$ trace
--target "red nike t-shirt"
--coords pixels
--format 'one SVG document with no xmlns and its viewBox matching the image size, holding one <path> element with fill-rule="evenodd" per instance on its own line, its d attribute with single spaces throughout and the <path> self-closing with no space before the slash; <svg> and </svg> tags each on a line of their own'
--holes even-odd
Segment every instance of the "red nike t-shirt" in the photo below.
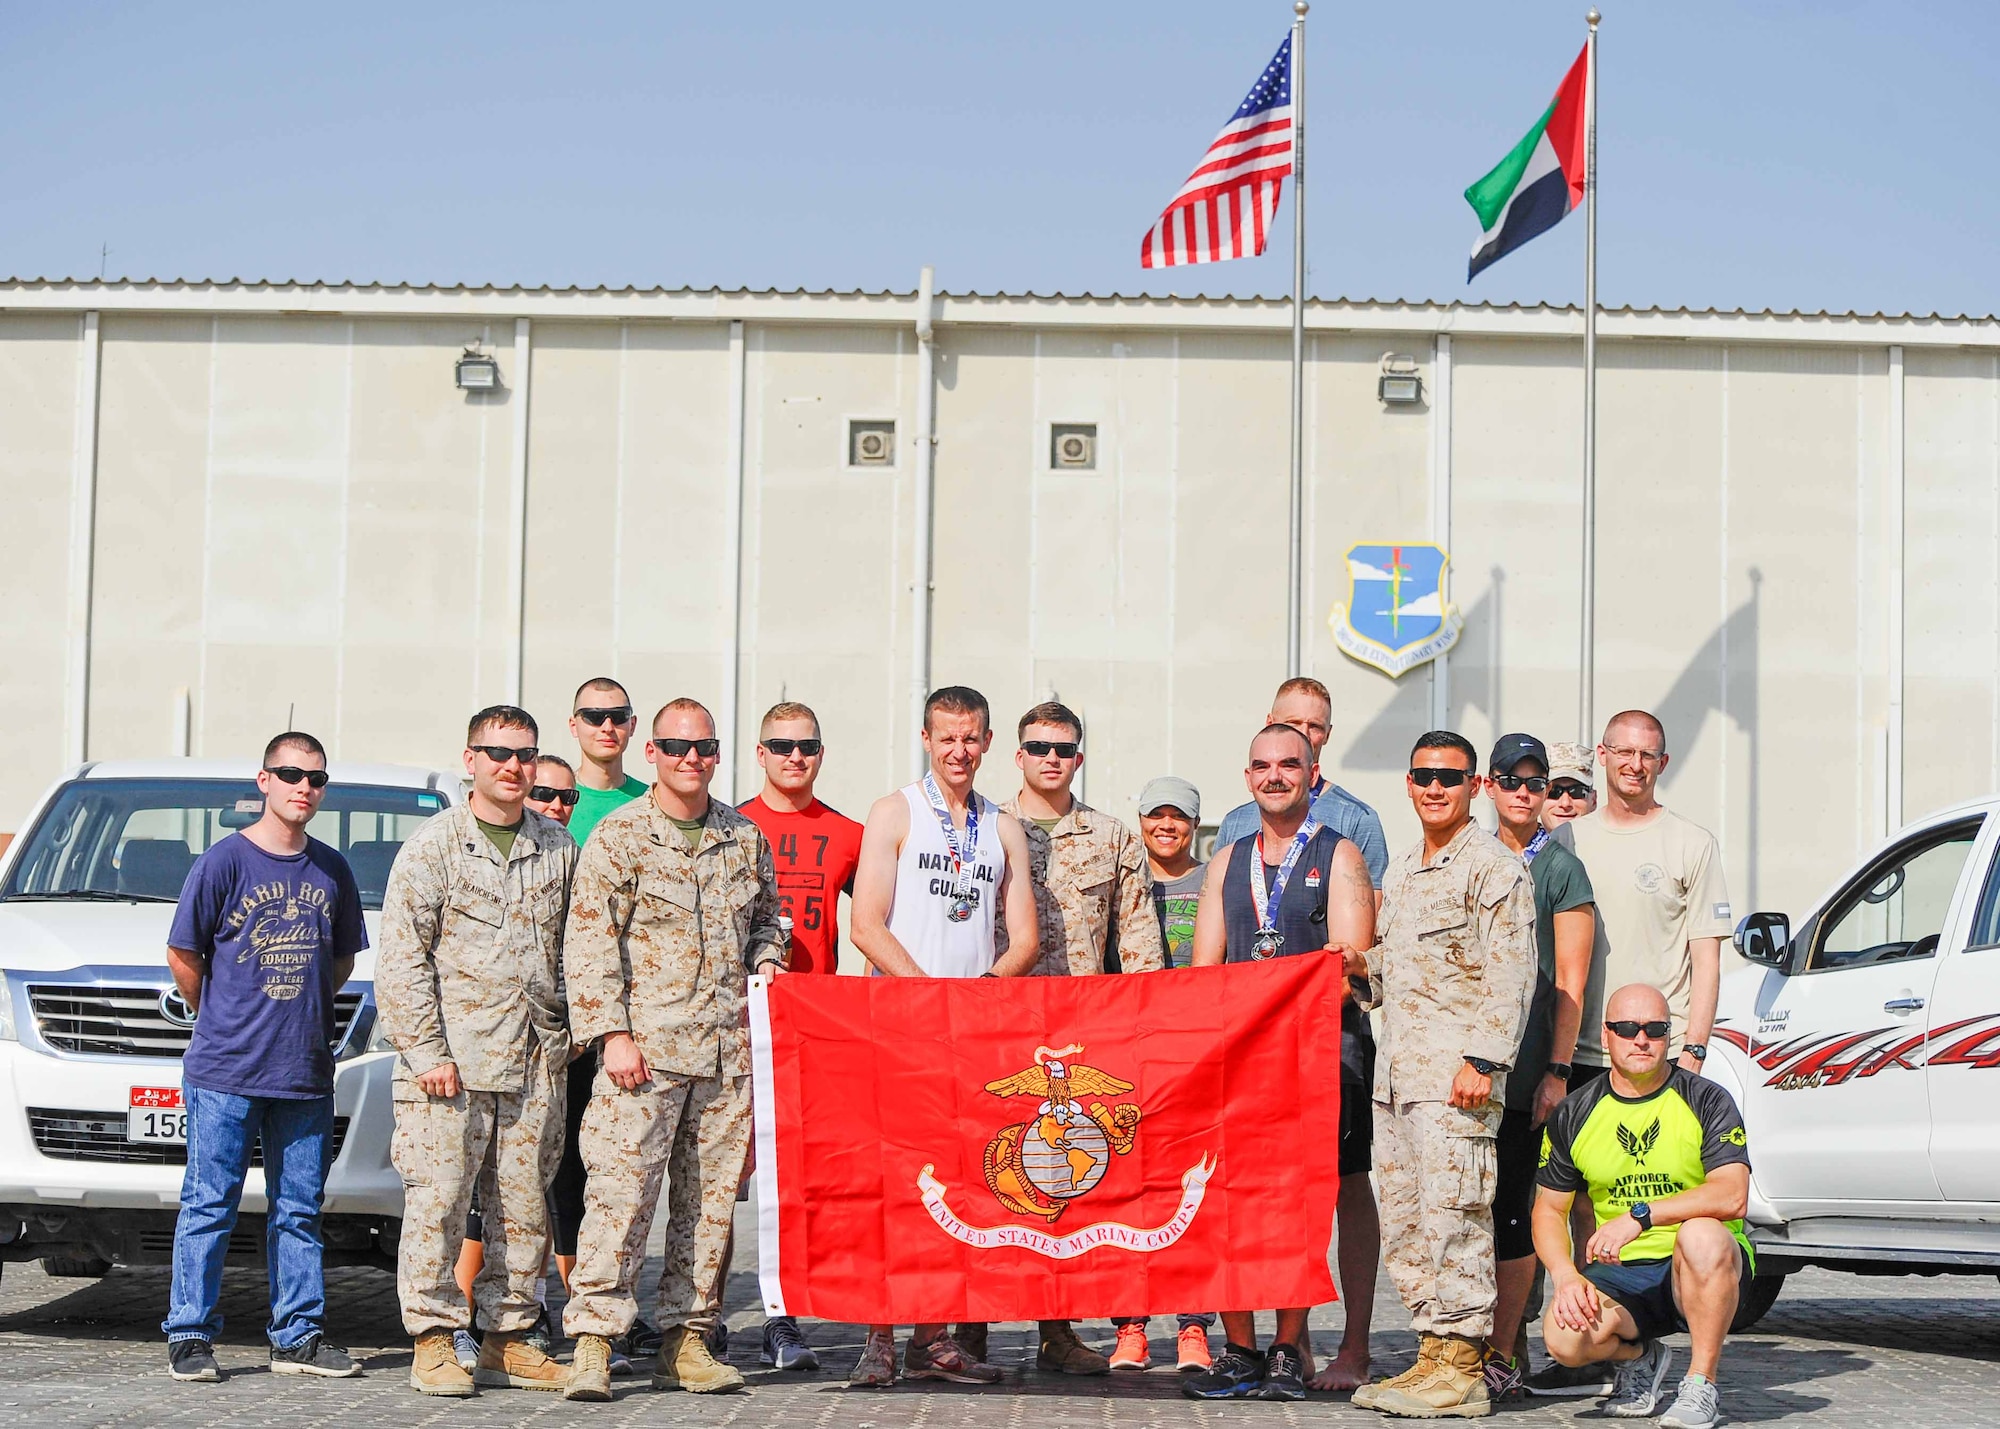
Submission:
<svg viewBox="0 0 2000 1429">
<path fill-rule="evenodd" d="M 815 799 L 805 810 L 797 812 L 775 810 L 758 795 L 739 805 L 739 811 L 757 825 L 771 845 L 783 913 L 793 920 L 793 944 L 790 971 L 831 974 L 837 971 L 839 895 L 851 892 L 864 827 Z"/>
</svg>

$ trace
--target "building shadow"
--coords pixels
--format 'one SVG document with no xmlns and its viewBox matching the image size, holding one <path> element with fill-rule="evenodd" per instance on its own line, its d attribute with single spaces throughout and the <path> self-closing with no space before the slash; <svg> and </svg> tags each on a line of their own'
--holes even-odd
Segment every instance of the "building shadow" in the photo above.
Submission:
<svg viewBox="0 0 2000 1429">
<path fill-rule="evenodd" d="M 1747 571 L 1751 595 L 1722 622 L 1696 652 L 1653 710 L 1668 732 L 1669 749 L 1687 750 L 1695 743 L 1712 714 L 1723 720 L 1725 738 L 1730 724 L 1743 733 L 1748 747 L 1747 766 L 1748 787 L 1745 836 L 1746 907 L 1758 908 L 1761 822 L 1760 620 L 1762 569 L 1753 566 Z M 1679 779 L 1693 767 L 1683 759 L 1671 760 L 1660 781 L 1664 792 L 1671 794 Z M 1712 767 L 1704 766 L 1704 776 L 1713 772 Z"/>
</svg>

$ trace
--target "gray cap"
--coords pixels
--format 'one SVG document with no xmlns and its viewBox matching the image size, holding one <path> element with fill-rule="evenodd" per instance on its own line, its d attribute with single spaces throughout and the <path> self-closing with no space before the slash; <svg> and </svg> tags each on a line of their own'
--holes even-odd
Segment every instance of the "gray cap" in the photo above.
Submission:
<svg viewBox="0 0 2000 1429">
<path fill-rule="evenodd" d="M 1140 792 L 1137 811 L 1142 815 L 1153 813 L 1163 807 L 1173 807 L 1198 823 L 1200 818 L 1200 793 L 1190 781 L 1174 776 L 1160 776 L 1149 781 Z"/>
</svg>

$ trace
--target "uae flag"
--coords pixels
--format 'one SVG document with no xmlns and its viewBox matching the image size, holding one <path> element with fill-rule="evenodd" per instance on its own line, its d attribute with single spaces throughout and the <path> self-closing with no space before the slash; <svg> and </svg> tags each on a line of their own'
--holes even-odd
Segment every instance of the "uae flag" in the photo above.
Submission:
<svg viewBox="0 0 2000 1429">
<path fill-rule="evenodd" d="M 1334 1296 L 1326 1258 L 1337 1194 L 1341 1016 L 1346 983 L 1336 958 L 1311 953 L 1250 964 L 1115 977 L 986 979 L 776 977 L 751 983 L 761 1291 L 767 1312 L 863 1323 L 1014 1321 L 1322 1304 Z"/>
<path fill-rule="evenodd" d="M 1587 44 L 1562 81 L 1550 106 L 1517 145 L 1497 166 L 1463 192 L 1484 229 L 1469 262 L 1468 282 L 1485 268 L 1557 224 L 1584 199 L 1586 182 L 1586 96 L 1589 50 Z"/>
</svg>

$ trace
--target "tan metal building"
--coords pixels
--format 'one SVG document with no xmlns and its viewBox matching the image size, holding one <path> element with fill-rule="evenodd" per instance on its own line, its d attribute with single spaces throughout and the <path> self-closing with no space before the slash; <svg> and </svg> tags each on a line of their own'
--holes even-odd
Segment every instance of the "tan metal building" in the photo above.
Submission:
<svg viewBox="0 0 2000 1429">
<path fill-rule="evenodd" d="M 86 756 L 250 753 L 290 716 L 348 758 L 454 763 L 471 709 L 519 697 L 560 750 L 569 691 L 586 675 L 616 673 L 646 709 L 685 692 L 724 714 L 731 791 L 751 793 L 757 714 L 781 695 L 814 704 L 831 744 L 824 793 L 851 814 L 912 773 L 912 689 L 927 679 L 984 689 L 1003 728 L 983 786 L 1008 790 L 1013 716 L 1054 692 L 1087 717 L 1086 797 L 1127 819 L 1144 780 L 1169 771 L 1195 779 L 1214 818 L 1242 797 L 1242 752 L 1284 670 L 1288 309 L 1283 302 L 905 294 L 477 289 L 326 285 L 0 282 L 0 481 L 16 538 L 0 572 L 6 607 L 0 828 L 14 827 L 45 782 Z M 2000 322 L 1936 318 L 1615 310 L 1601 319 L 1597 710 L 1648 705 L 1668 722 L 1667 801 L 1720 833 L 1737 904 L 1799 908 L 1893 822 L 2000 784 Z M 1415 734 L 1443 723 L 1484 744 L 1506 728 L 1576 737 L 1582 321 L 1577 310 L 1323 302 L 1307 318 L 1307 663 L 1337 694 L 1333 773 L 1381 809 L 1393 845 L 1416 834 L 1398 776 Z M 1446 660 L 1393 681 L 1341 654 L 1326 623 L 1356 541 L 1444 544 L 1466 633 Z M 935 424 L 931 625 L 922 629 L 925 422 Z M 1424 400 L 1386 405 L 1376 382 L 1388 352 L 1414 360 Z M 498 358 L 499 387 L 461 392 L 453 366 L 469 344 Z"/>
</svg>

